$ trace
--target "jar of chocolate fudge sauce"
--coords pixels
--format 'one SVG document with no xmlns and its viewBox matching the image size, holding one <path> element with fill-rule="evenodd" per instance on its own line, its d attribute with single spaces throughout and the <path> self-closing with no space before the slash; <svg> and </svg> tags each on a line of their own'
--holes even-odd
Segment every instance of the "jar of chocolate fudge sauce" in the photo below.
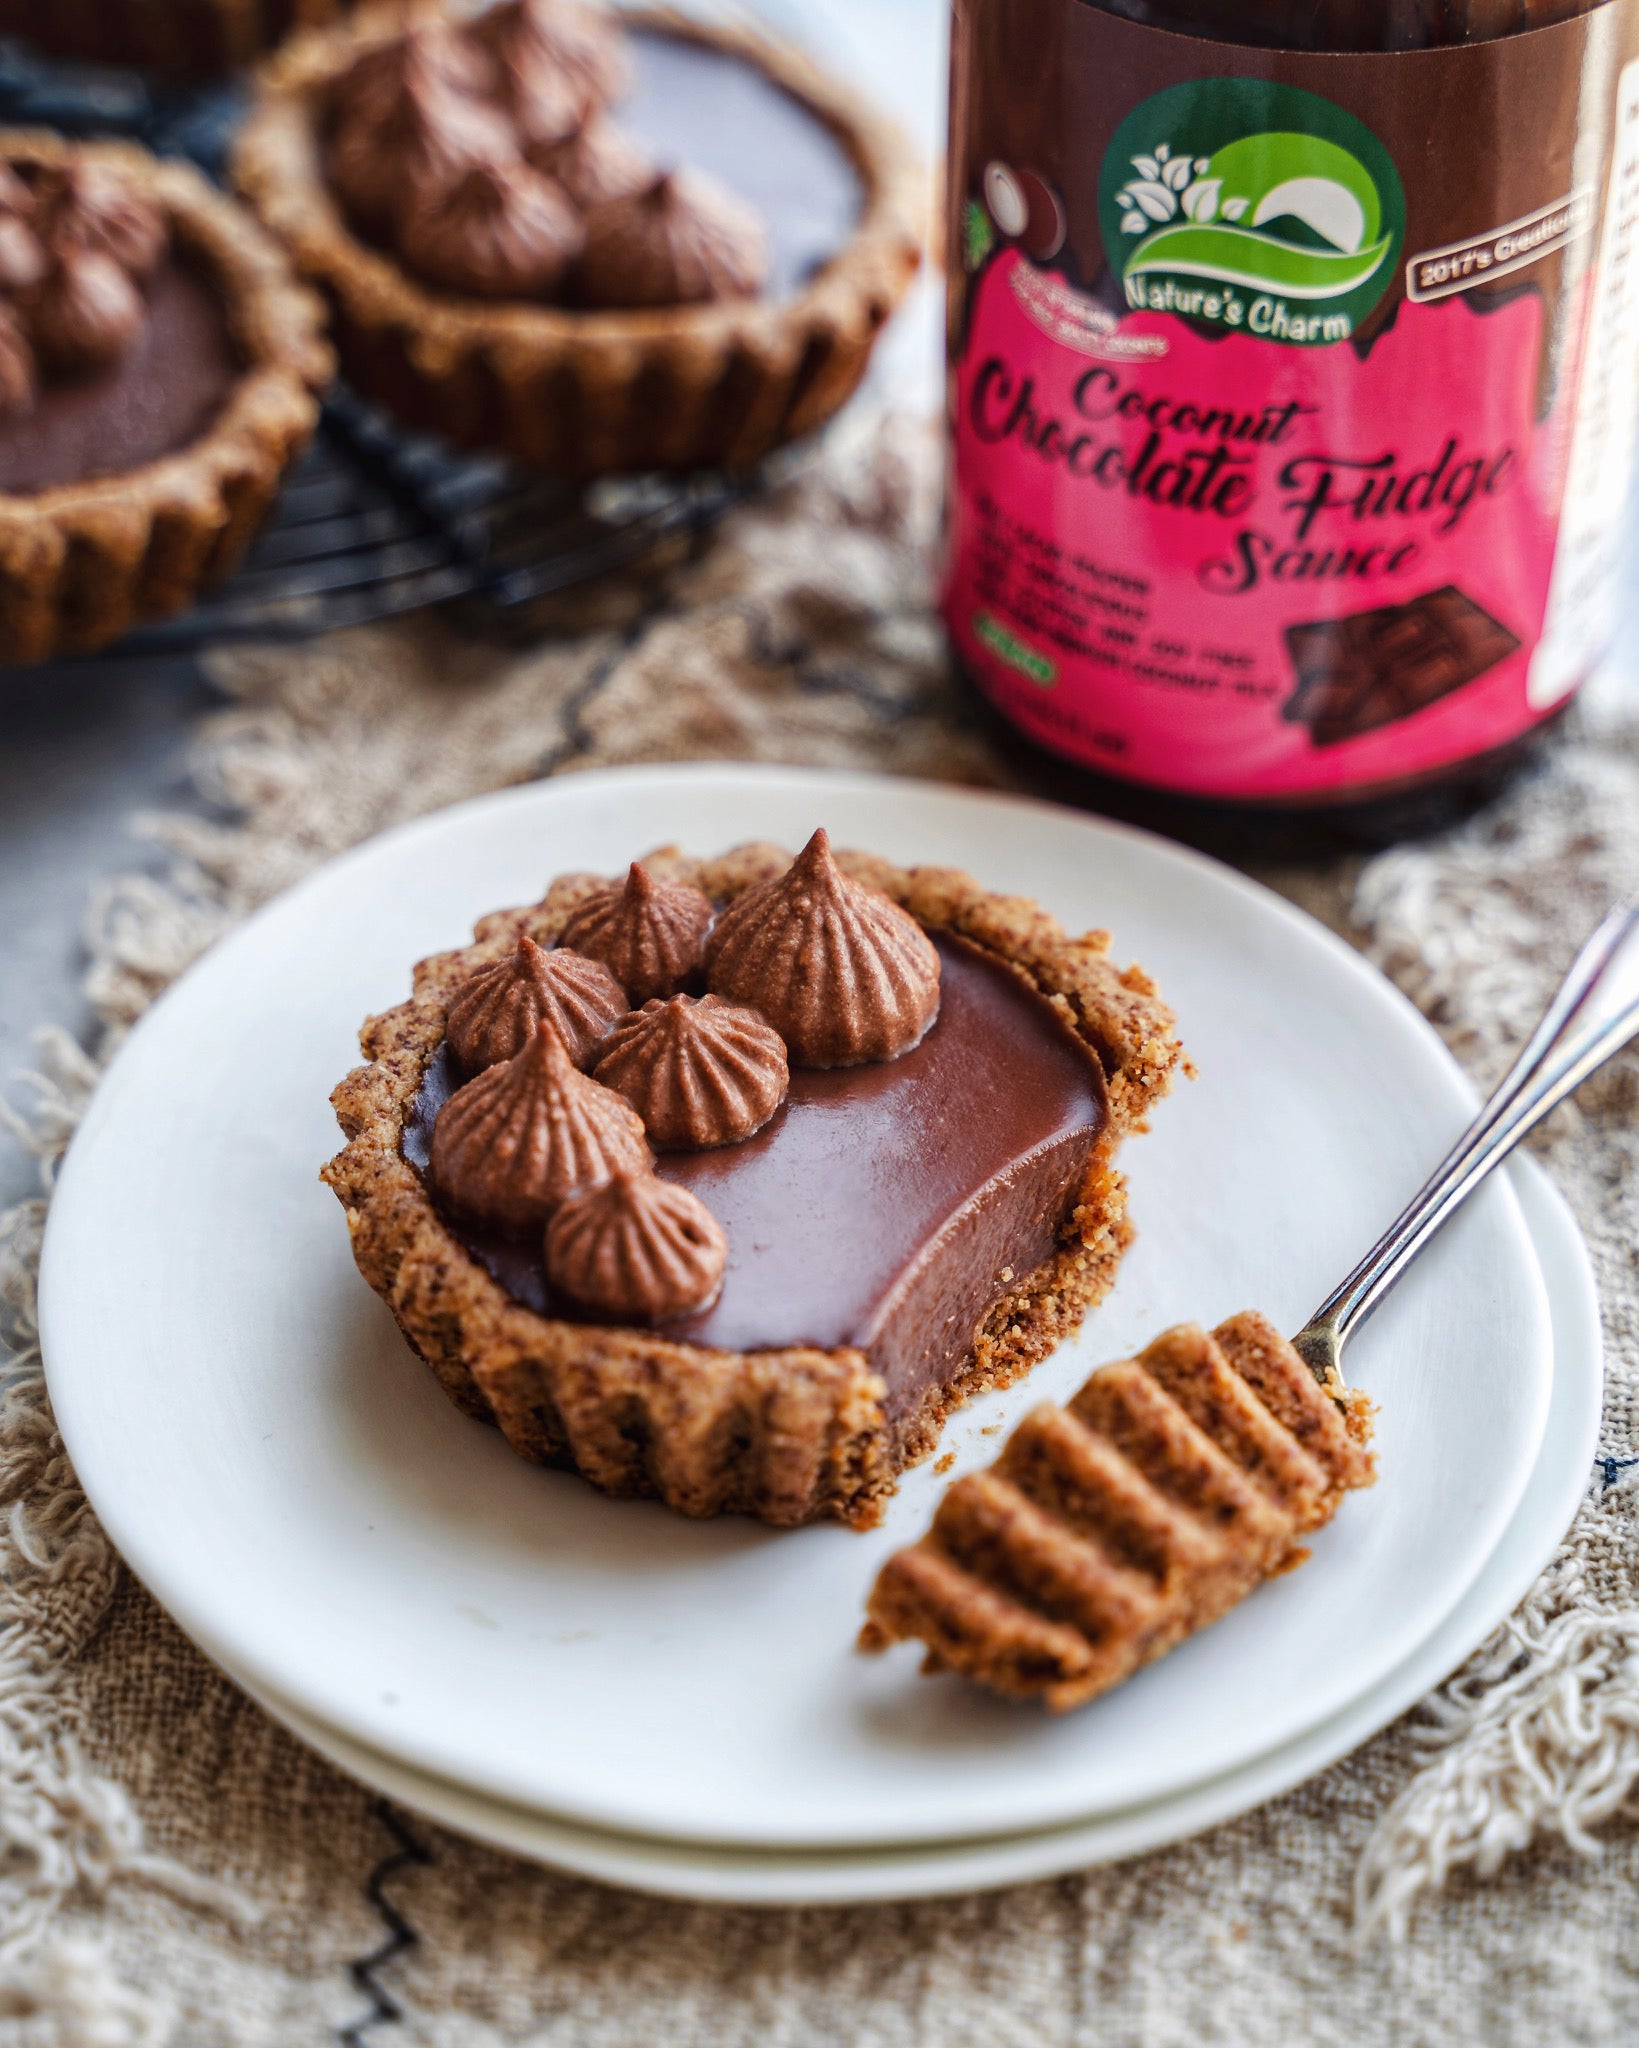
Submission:
<svg viewBox="0 0 1639 2048">
<path fill-rule="evenodd" d="M 1225 826 L 1277 819 L 1370 839 L 1437 823 L 1489 792 L 1572 696 L 1605 652 L 1617 621 L 1623 529 L 1639 414 L 1639 0 L 955 0 L 952 47 L 948 376 L 951 436 L 942 607 L 958 664 L 1054 790 L 1209 841 Z"/>
</svg>

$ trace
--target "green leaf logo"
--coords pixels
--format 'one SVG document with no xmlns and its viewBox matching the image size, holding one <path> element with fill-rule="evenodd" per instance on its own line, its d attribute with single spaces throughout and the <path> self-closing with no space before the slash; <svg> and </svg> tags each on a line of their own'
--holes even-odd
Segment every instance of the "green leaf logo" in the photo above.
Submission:
<svg viewBox="0 0 1639 2048">
<path fill-rule="evenodd" d="M 1209 79 L 1170 88 L 1138 106 L 1123 122 L 1106 154 L 1100 196 L 1106 254 L 1121 279 L 1129 307 L 1165 312 L 1289 345 L 1326 345 L 1349 337 L 1392 282 L 1404 229 L 1404 196 L 1393 162 L 1364 124 L 1320 96 L 1260 81 Z"/>
</svg>

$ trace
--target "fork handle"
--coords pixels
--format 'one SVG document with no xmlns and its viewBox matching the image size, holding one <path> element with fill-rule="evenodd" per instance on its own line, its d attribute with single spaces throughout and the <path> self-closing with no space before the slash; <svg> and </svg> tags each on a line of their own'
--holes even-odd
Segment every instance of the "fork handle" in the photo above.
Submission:
<svg viewBox="0 0 1639 2048">
<path fill-rule="evenodd" d="M 1321 1383 L 1338 1392 L 1343 1388 L 1340 1360 L 1342 1347 L 1471 1192 L 1547 1114 L 1639 1032 L 1639 903 L 1611 911 L 1581 950 L 1532 1037 L 1478 1116 L 1415 1196 L 1351 1273 L 1331 1292 L 1293 1342 Z"/>
</svg>

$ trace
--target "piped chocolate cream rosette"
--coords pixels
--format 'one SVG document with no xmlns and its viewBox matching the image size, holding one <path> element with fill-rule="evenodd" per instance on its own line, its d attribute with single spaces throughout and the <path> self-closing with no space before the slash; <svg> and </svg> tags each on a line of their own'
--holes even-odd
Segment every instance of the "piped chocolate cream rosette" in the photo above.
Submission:
<svg viewBox="0 0 1639 2048">
<path fill-rule="evenodd" d="M 769 270 L 766 231 L 758 215 L 719 184 L 697 172 L 661 172 L 639 190 L 595 204 L 586 215 L 584 246 L 575 276 L 579 301 L 591 307 L 628 308 L 679 306 L 756 296 Z"/>
<path fill-rule="evenodd" d="M 534 89 L 567 87 L 589 112 L 620 96 L 631 80 L 622 30 L 607 10 L 570 0 L 497 0 L 473 22 L 473 40 L 495 66 L 498 90 L 513 104 Z"/>
<path fill-rule="evenodd" d="M 431 204 L 407 214 L 401 236 L 402 245 L 424 274 L 474 296 L 503 300 L 551 290 L 567 272 L 585 241 L 581 219 L 561 188 L 520 160 L 516 163 L 474 164 Z"/>
<path fill-rule="evenodd" d="M 905 1465 L 932 1449 L 946 1413 L 976 1392 L 1028 1372 L 1109 1288 L 1130 1233 L 1115 1151 L 1164 1091 L 1182 1057 L 1167 1010 L 1140 969 L 1114 966 L 1104 934 L 1072 938 L 1031 902 L 989 894 L 965 875 L 834 854 L 821 833 L 796 858 L 762 846 L 699 862 L 666 849 L 610 881 L 566 875 L 538 905 L 482 919 L 474 945 L 421 964 L 415 998 L 365 1027 L 366 1060 L 333 1097 L 348 1143 L 324 1174 L 347 1209 L 356 1261 L 457 1405 L 498 1425 L 523 1457 L 575 1469 L 608 1493 L 653 1495 L 689 1515 L 744 1512 L 780 1526 L 826 1517 L 869 1526 Z M 585 944 L 633 1000 L 645 974 L 663 989 L 597 1040 L 592 1077 L 579 1072 L 547 1015 L 541 975 Z M 470 1064 L 539 1015 L 525 1050 L 468 1078 Z M 700 997 L 673 987 L 702 964 L 726 987 Z"/>
<path fill-rule="evenodd" d="M 641 863 L 633 863 L 623 883 L 588 897 L 576 909 L 564 927 L 562 944 L 604 964 L 637 1004 L 672 995 L 702 972 L 706 939 L 715 914 L 711 903 L 697 888 L 656 880 Z"/>
<path fill-rule="evenodd" d="M 349 116 L 339 125 L 328 155 L 328 178 L 355 218 L 370 233 L 402 236 L 427 213 L 449 201 L 472 170 L 503 172 L 520 160 L 516 139 L 499 111 L 449 85 L 409 71 L 379 115 Z"/>
<path fill-rule="evenodd" d="M 753 1006 L 779 1031 L 797 1065 L 838 1068 L 897 1057 L 921 1041 L 939 1011 L 940 957 L 920 925 L 886 897 L 842 873 L 821 828 L 785 873 L 745 893 L 725 912 L 711 936 L 707 954 L 707 982 L 715 994 Z"/>
<path fill-rule="evenodd" d="M 453 1211 L 489 1228 L 521 1236 L 541 1227 L 567 1196 L 606 1180 L 614 1171 L 647 1169 L 650 1154 L 641 1121 L 620 1096 L 579 1074 L 553 1024 L 543 1021 L 518 1055 L 479 1074 L 444 1101 L 433 1127 L 430 1163 L 433 1186 Z"/>
<path fill-rule="evenodd" d="M 332 372 L 319 306 L 254 222 L 184 165 L 159 162 L 124 144 L 72 144 L 34 133 L 0 134 L 0 659 L 25 662 L 105 644 L 134 624 L 179 609 L 238 560 L 289 464 L 304 447 L 317 415 L 315 394 Z"/>
<path fill-rule="evenodd" d="M 544 949 L 522 932 L 512 953 L 475 973 L 456 993 L 448 1009 L 448 1041 L 464 1069 L 471 1075 L 518 1055 L 545 1021 L 552 1025 L 577 1067 L 590 1066 L 629 1007 L 626 994 L 606 966 L 566 947 Z"/>
<path fill-rule="evenodd" d="M 561 1204 L 546 1229 L 545 1266 L 554 1284 L 571 1300 L 588 1309 L 627 1320 L 658 1323 L 707 1307 L 719 1290 L 726 1263 L 726 1238 L 712 1214 L 697 1197 L 648 1173 L 623 1171 Z"/>
<path fill-rule="evenodd" d="M 595 115 L 573 135 L 550 147 L 530 147 L 529 160 L 563 189 L 573 203 L 584 211 L 600 203 L 621 199 L 646 189 L 652 182 L 657 170 L 650 154 L 606 116 Z"/>
<path fill-rule="evenodd" d="M 755 1009 L 725 1002 L 711 994 L 697 999 L 682 994 L 650 1001 L 616 1028 L 598 1050 L 595 1078 L 620 1093 L 639 1112 L 652 1143 L 670 1149 L 704 1149 L 744 1141 L 768 1123 L 784 1101 L 790 1084 L 787 1048 L 778 1034 Z"/>
<path fill-rule="evenodd" d="M 36 363 L 65 378 L 105 368 L 127 353 L 143 332 L 148 314 L 142 286 L 168 252 L 169 232 L 162 210 L 109 164 L 67 155 L 56 164 L 39 170 L 30 182 L 11 171 L 0 193 L 5 219 L 3 288 L 18 331 L 13 347 L 29 374 L 18 377 L 14 412 L 30 409 L 36 396 Z"/>
<path fill-rule="evenodd" d="M 447 91 L 475 99 L 484 97 L 492 84 L 489 61 L 472 40 L 443 22 L 415 23 L 396 38 L 366 46 L 360 55 L 332 80 L 328 94 L 331 117 L 338 127 L 382 128 L 391 122 L 409 99 L 421 93 Z"/>
</svg>

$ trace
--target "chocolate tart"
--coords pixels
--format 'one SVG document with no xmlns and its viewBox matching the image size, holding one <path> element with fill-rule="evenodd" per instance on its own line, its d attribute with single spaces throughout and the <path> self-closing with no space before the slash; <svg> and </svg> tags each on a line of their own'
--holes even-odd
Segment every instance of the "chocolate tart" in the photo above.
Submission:
<svg viewBox="0 0 1639 2048">
<path fill-rule="evenodd" d="M 343 26 L 294 38 L 267 66 L 234 153 L 234 176 L 243 195 L 330 300 L 343 367 L 353 384 L 409 422 L 467 446 L 500 449 L 527 465 L 580 479 L 621 472 L 747 466 L 828 419 L 858 385 L 874 342 L 918 266 L 926 198 L 922 169 L 900 134 L 797 53 L 748 29 L 654 10 L 622 14 L 635 69 L 635 92 L 614 113 L 661 162 L 685 160 L 752 200 L 779 186 L 770 214 L 772 271 L 758 296 L 616 310 L 466 297 L 431 285 L 351 223 L 324 174 L 325 126 L 330 90 L 359 56 L 402 33 L 398 11 L 368 10 Z"/>
<path fill-rule="evenodd" d="M 0 660 L 24 663 L 102 646 L 140 623 L 183 609 L 238 561 L 289 467 L 310 439 L 333 361 L 323 337 L 323 307 L 256 222 L 184 164 L 158 161 L 130 144 L 75 143 L 34 131 L 0 131 L 0 159 L 28 175 L 51 174 L 71 162 L 111 166 L 161 213 L 169 229 L 170 254 L 145 285 L 142 334 L 114 365 L 44 388 L 27 408 L 0 415 Z"/>
<path fill-rule="evenodd" d="M 660 1155 L 657 1175 L 702 1200 L 727 1231 L 728 1268 L 717 1296 L 695 1312 L 646 1328 L 576 1312 L 551 1290 L 537 1254 L 458 1220 L 435 1198 L 426 1169 L 431 1128 L 455 1080 L 446 1022 L 455 992 L 529 938 L 550 949 L 579 906 L 610 885 L 594 875 L 560 877 L 538 905 L 483 918 L 471 945 L 419 964 L 412 999 L 363 1026 L 365 1060 L 331 1097 L 348 1144 L 322 1174 L 346 1209 L 355 1261 L 458 1409 L 499 1426 L 518 1454 L 579 1473 L 608 1494 L 655 1497 L 691 1517 L 738 1511 L 784 1527 L 829 1517 L 863 1528 L 876 1522 L 902 1468 L 930 1452 L 948 1413 L 983 1388 L 1011 1383 L 1052 1350 L 1110 1288 L 1131 1233 L 1116 1150 L 1168 1087 L 1182 1057 L 1171 1015 L 1140 968 L 1117 969 L 1104 932 L 1071 937 L 1031 900 L 993 895 L 955 869 L 894 867 L 871 856 L 841 854 L 837 865 L 902 907 L 938 949 L 941 995 L 936 1019 L 911 1049 L 873 1064 L 794 1071 L 785 1105 L 744 1143 Z M 650 876 L 700 889 L 724 917 L 746 892 L 792 867 L 786 852 L 760 844 L 700 862 L 668 849 L 645 860 Z"/>
<path fill-rule="evenodd" d="M 183 77 L 215 76 L 244 67 L 298 27 L 326 23 L 342 10 L 345 0 L 0 0 L 0 34 L 22 36 L 49 55 L 97 64 L 134 66 Z"/>
</svg>

